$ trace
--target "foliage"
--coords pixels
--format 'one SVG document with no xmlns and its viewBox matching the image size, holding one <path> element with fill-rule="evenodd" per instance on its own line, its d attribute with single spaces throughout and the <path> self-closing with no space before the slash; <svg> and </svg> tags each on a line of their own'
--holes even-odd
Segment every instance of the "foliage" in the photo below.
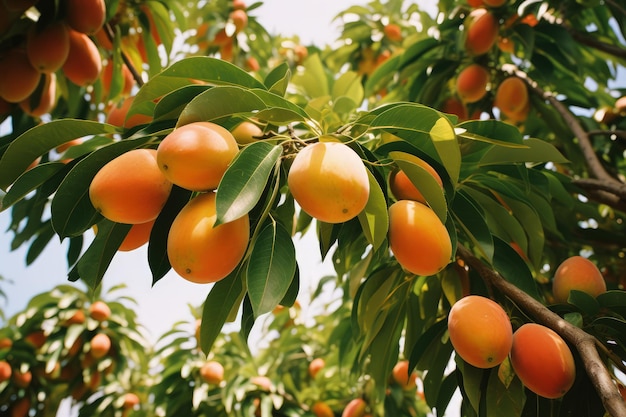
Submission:
<svg viewBox="0 0 626 417">
<path fill-rule="evenodd" d="M 441 0 L 437 17 L 399 0 L 354 6 L 336 17 L 344 24 L 338 47 L 302 49 L 295 41 L 270 36 L 253 17 L 259 2 L 249 6 L 247 24 L 242 26 L 233 18 L 234 4 L 223 0 L 202 8 L 171 2 L 122 3 L 106 24 L 115 47 L 104 56 L 141 70 L 124 126 L 101 122 L 123 95 L 118 87 L 103 96 L 100 80 L 86 90 L 73 85 L 63 92 L 45 124 L 12 106 L 12 132 L 0 140 L 0 186 L 4 191 L 0 208 L 11 209 L 12 248 L 29 245 L 27 263 L 34 261 L 54 235 L 68 241 L 69 280 L 85 282 L 95 292 L 129 227 L 103 218 L 90 203 L 88 190 L 92 177 L 111 159 L 137 147 L 157 149 L 160 141 L 177 127 L 199 121 L 211 121 L 231 130 L 244 120 L 261 125 L 263 136 L 242 148 L 216 188 L 217 225 L 248 214 L 252 239 L 241 262 L 228 276 L 207 289 L 200 333 L 201 352 L 177 327 L 167 336 L 173 339 L 159 350 L 164 376 L 152 388 L 166 414 L 223 415 L 261 406 L 261 414 L 303 415 L 316 396 L 329 399 L 336 414 L 349 400 L 336 394 L 350 386 L 353 397 L 366 397 L 373 415 L 423 412 L 422 404 L 388 389 L 389 374 L 400 356 L 409 359 L 411 367 L 425 372 L 423 383 L 425 402 L 441 416 L 457 387 L 463 396 L 462 415 L 567 415 L 584 406 L 590 417 L 622 409 L 606 390 L 617 396 L 615 386 L 594 388 L 596 376 L 583 372 L 583 363 L 601 363 L 610 382 L 625 359 L 624 237 L 623 128 L 626 119 L 617 99 L 624 93 L 615 83 L 625 61 L 623 6 L 615 2 L 510 1 L 484 12 L 494 14 L 499 31 L 487 53 L 475 56 L 467 46 L 472 7 L 464 2 Z M 452 305 L 466 293 L 489 296 L 505 308 L 515 329 L 527 321 L 552 322 L 553 312 L 571 326 L 561 334 L 593 335 L 597 340 L 599 360 L 587 355 L 571 337 L 579 371 L 573 388 L 561 399 L 548 402 L 523 387 L 507 359 L 497 368 L 477 369 L 454 356 L 445 321 Z M 358 216 L 341 224 L 320 223 L 298 208 L 287 182 L 291 161 L 302 148 L 317 141 L 342 141 L 361 157 L 369 173 L 369 202 Z M 430 277 L 408 273 L 388 249 L 388 207 L 398 199 L 391 190 L 390 174 L 402 169 L 446 228 L 455 254 L 445 269 Z M 286 311 L 291 315 L 301 285 L 292 238 L 304 232 L 316 233 L 323 258 L 331 257 L 337 274 L 331 281 L 341 291 L 340 307 L 317 317 L 319 328 L 336 330 L 327 334 L 296 325 L 268 342 L 268 350 L 252 355 L 245 343 L 255 322 L 280 306 L 286 307 L 269 325 L 272 332 Z M 565 304 L 556 304 L 551 293 L 551 274 L 565 258 L 583 253 L 601 268 L 610 290 L 596 298 L 574 290 Z M 156 283 L 170 270 L 165 237 L 176 214 L 196 194 L 175 186 L 150 235 L 147 264 Z M 459 71 L 475 62 L 489 71 L 489 87 L 483 97 L 471 104 L 458 101 L 455 83 Z M 521 79 L 529 100 L 511 114 L 496 99 L 501 82 L 512 75 Z M 220 388 L 198 383 L 197 368 L 206 353 L 226 365 L 228 379 Z M 318 354 L 326 356 L 332 381 L 304 384 L 304 364 Z M 265 392 L 249 382 L 256 373 L 269 376 L 274 384 Z M 410 158 L 419 157 L 433 167 L 442 180 L 440 184 Z M 239 320 L 241 333 L 222 334 L 224 324 Z M 84 142 L 62 153 L 56 148 L 78 137 Z M 174 20 L 181 23 L 182 47 L 174 42 Z M 496 279 L 502 279 L 524 293 L 519 299 Z M 130 126 L 133 116 L 144 116 L 143 122 Z M 145 44 L 146 57 L 140 57 L 139 40 Z M 25 14 L 19 22 L 33 25 Z M 11 31 L 1 41 L 15 39 Z"/>
</svg>

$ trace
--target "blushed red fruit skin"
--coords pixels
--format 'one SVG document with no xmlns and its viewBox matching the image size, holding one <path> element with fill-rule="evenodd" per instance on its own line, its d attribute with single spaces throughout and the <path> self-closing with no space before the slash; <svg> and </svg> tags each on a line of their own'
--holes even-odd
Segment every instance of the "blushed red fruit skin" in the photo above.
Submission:
<svg viewBox="0 0 626 417">
<path fill-rule="evenodd" d="M 588 259 L 581 256 L 572 256 L 561 263 L 555 272 L 553 282 L 553 294 L 556 302 L 566 303 L 571 290 L 576 290 L 584 292 L 595 298 L 607 290 L 606 283 L 602 274 L 595 264 Z"/>
<path fill-rule="evenodd" d="M 525 386 L 536 394 L 549 399 L 556 399 L 561 397 L 573 386 L 576 372 L 574 359 L 570 349 L 562 338 L 554 331 L 544 326 L 534 323 L 526 323 L 516 330 L 513 336 L 513 343 L 510 356 L 512 365 L 515 372 Z"/>
<path fill-rule="evenodd" d="M 476 295 L 470 295 L 462 298 L 453 305 L 448 316 L 448 329 L 451 342 L 456 352 L 463 360 L 476 367 L 486 369 L 499 365 L 509 354 L 512 344 L 512 328 L 509 317 L 501 306 L 491 299 Z"/>
</svg>

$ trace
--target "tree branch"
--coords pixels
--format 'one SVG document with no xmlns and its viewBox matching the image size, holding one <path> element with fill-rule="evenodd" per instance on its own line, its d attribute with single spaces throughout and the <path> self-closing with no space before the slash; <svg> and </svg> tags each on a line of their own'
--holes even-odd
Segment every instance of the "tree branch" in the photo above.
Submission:
<svg viewBox="0 0 626 417">
<path fill-rule="evenodd" d="M 132 75 L 135 81 L 139 87 L 143 86 L 144 82 L 141 76 L 128 57 L 124 52 L 125 51 L 120 50 L 120 54 L 122 59 L 124 63 L 128 68 Z M 104 26 L 104 30 L 107 37 L 113 44 L 115 35 L 113 29 L 108 22 Z"/>
<path fill-rule="evenodd" d="M 606 43 L 598 40 L 592 37 L 585 33 L 577 32 L 579 31 L 569 30 L 573 38 L 580 43 L 611 55 L 618 58 L 622 59 L 626 59 L 626 49 L 615 45 Z"/>
<path fill-rule="evenodd" d="M 572 180 L 572 183 L 577 186 L 586 190 L 596 191 L 599 190 L 604 191 L 622 199 L 622 203 L 626 203 L 626 187 L 622 184 L 614 181 L 610 182 L 592 178 L 586 179 L 576 179 Z"/>
<path fill-rule="evenodd" d="M 554 330 L 576 348 L 583 362 L 586 371 L 593 385 L 597 391 L 607 412 L 614 417 L 626 417 L 626 403 L 622 398 L 611 376 L 601 358 L 596 347 L 596 338 L 571 324 L 550 310 L 545 306 L 517 287 L 507 281 L 495 271 L 487 266 L 469 250 L 462 246 L 458 246 L 457 253 L 468 265 L 476 270 L 486 282 L 499 290 L 524 311 L 540 323 Z"/>
</svg>

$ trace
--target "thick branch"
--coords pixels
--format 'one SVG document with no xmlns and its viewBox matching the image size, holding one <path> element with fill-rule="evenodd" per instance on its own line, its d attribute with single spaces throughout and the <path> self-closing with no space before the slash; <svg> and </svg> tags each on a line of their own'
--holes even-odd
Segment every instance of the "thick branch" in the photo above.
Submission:
<svg viewBox="0 0 626 417">
<path fill-rule="evenodd" d="M 618 58 L 622 59 L 626 59 L 626 49 L 619 46 L 603 42 L 596 39 L 584 33 L 572 30 L 570 32 L 573 38 L 580 43 L 593 48 L 611 55 Z"/>
<path fill-rule="evenodd" d="M 554 330 L 575 347 L 581 358 L 588 376 L 599 395 L 607 412 L 614 417 L 626 417 L 626 403 L 622 398 L 611 376 L 601 358 L 596 347 L 596 338 L 566 321 L 522 290 L 505 280 L 495 271 L 487 266 L 463 246 L 458 246 L 458 253 L 470 267 L 474 268 L 486 282 L 499 290 L 524 311 L 540 323 Z"/>
<path fill-rule="evenodd" d="M 586 190 L 596 191 L 599 190 L 604 191 L 622 199 L 622 203 L 626 203 L 626 188 L 621 183 L 611 182 L 595 179 L 576 179 L 571 181 L 573 184 Z"/>
<path fill-rule="evenodd" d="M 543 90 L 535 83 L 528 79 L 527 80 L 532 91 L 543 99 L 548 101 L 558 112 L 572 131 L 574 135 L 578 140 L 578 143 L 585 159 L 590 172 L 596 178 L 609 182 L 619 182 L 607 172 L 596 154 L 591 142 L 589 135 L 573 113 L 552 94 Z"/>
</svg>

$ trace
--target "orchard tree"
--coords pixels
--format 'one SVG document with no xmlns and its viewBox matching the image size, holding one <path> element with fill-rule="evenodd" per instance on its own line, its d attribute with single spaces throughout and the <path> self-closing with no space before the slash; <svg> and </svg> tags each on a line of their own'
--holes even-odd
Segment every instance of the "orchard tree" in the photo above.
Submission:
<svg viewBox="0 0 626 417">
<path fill-rule="evenodd" d="M 626 415 L 623 396 L 626 350 L 624 139 L 626 116 L 623 92 L 625 6 L 618 1 L 439 1 L 437 11 L 422 10 L 417 2 L 389 1 L 355 5 L 336 17 L 343 29 L 336 44 L 321 49 L 269 34 L 255 19 L 254 10 L 262 5 L 233 0 L 204 3 L 83 1 L 79 20 L 72 1 L 5 2 L 0 43 L 2 49 L 0 92 L 12 129 L 2 140 L 0 165 L 1 209 L 11 209 L 12 248 L 28 245 L 27 264 L 35 260 L 54 236 L 67 242 L 68 279 L 97 291 L 115 253 L 148 244 L 146 265 L 155 284 L 170 271 L 207 289 L 196 343 L 178 326 L 162 339 L 155 357 L 162 372 L 140 412 L 204 415 L 423 415 L 429 408 L 443 416 L 455 391 L 462 395 L 461 415 Z M 293 241 L 304 233 L 315 233 L 322 257 L 331 259 L 337 276 L 323 278 L 313 298 L 322 300 L 329 285 L 341 295 L 315 318 L 315 324 L 297 323 L 294 309 L 302 284 Z M 246 345 L 254 324 L 270 314 L 266 349 L 254 355 Z M 239 320 L 239 333 L 223 333 L 224 324 Z"/>
</svg>

